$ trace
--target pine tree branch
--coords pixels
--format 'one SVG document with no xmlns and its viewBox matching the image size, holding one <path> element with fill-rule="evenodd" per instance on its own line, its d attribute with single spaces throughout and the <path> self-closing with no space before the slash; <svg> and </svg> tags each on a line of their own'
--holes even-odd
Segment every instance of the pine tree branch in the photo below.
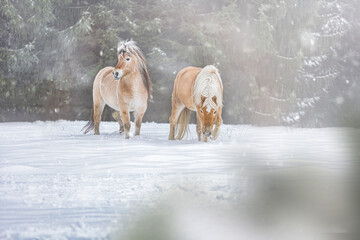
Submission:
<svg viewBox="0 0 360 240">
<path fill-rule="evenodd" d="M 15 52 L 20 52 L 26 50 L 24 49 L 29 49 L 29 47 L 34 45 L 36 40 L 36 37 L 33 41 L 27 44 L 23 47 L 19 49 L 12 49 L 8 48 L 0 47 L 0 51 Z"/>
</svg>

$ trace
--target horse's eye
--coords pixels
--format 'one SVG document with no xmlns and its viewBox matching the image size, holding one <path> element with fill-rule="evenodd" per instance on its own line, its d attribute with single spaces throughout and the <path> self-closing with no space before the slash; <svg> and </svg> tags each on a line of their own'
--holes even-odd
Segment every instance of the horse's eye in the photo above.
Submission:
<svg viewBox="0 0 360 240">
<path fill-rule="evenodd" d="M 213 114 L 216 114 L 216 111 L 214 111 Z"/>
<path fill-rule="evenodd" d="M 201 108 L 200 110 L 201 114 L 203 114 L 203 110 Z"/>
<path fill-rule="evenodd" d="M 130 61 L 130 58 L 126 58 L 126 61 Z"/>
</svg>

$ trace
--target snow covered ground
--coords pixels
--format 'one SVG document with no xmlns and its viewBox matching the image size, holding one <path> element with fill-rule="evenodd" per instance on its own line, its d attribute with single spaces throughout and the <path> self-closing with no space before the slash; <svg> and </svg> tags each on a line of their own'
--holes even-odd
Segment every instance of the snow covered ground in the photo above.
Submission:
<svg viewBox="0 0 360 240">
<path fill-rule="evenodd" d="M 125 239 L 124 232 L 130 232 L 130 226 L 152 216 L 150 212 L 167 212 L 171 207 L 178 213 L 174 225 L 178 228 L 168 227 L 178 239 L 238 239 L 241 235 L 253 237 L 247 239 L 262 239 L 252 227 L 239 228 L 240 223 L 257 222 L 248 219 L 257 215 L 252 213 L 241 218 L 233 210 L 244 213 L 242 206 L 252 209 L 250 205 L 256 203 L 256 210 L 269 212 L 262 205 L 274 204 L 274 209 L 281 209 L 274 200 L 266 204 L 258 199 L 271 199 L 268 195 L 263 195 L 269 181 L 276 183 L 297 179 L 306 179 L 298 190 L 294 194 L 309 195 L 308 186 L 324 181 L 336 182 L 346 176 L 351 166 L 350 141 L 346 136 L 350 129 L 342 128 L 308 129 L 298 129 L 283 127 L 262 127 L 223 125 L 218 140 L 203 144 L 197 141 L 194 124 L 190 128 L 191 132 L 187 139 L 180 141 L 167 141 L 169 124 L 143 123 L 141 135 L 125 140 L 123 135 L 118 135 L 118 125 L 114 122 L 103 122 L 100 127 L 101 136 L 83 135 L 80 131 L 86 122 L 58 121 L 56 122 L 12 123 L 0 123 L 0 239 L 105 239 L 114 238 Z M 346 199 L 334 199 L 334 204 L 323 200 L 321 204 L 329 207 L 345 205 Z M 299 208 L 295 200 L 289 200 L 288 204 L 281 204 L 293 210 Z M 313 197 L 305 207 L 307 211 L 319 198 Z M 338 190 L 333 184 L 331 191 L 322 193 L 322 195 L 344 190 L 341 186 Z M 139 228 L 144 229 L 150 223 L 145 221 Z M 340 214 L 346 210 L 339 208 Z M 284 196 L 293 195 L 291 191 Z M 150 224 L 156 232 L 157 227 Z M 287 213 L 294 217 L 298 214 Z M 290 177 L 286 174 L 295 172 Z M 321 188 L 327 184 L 316 186 Z"/>
</svg>

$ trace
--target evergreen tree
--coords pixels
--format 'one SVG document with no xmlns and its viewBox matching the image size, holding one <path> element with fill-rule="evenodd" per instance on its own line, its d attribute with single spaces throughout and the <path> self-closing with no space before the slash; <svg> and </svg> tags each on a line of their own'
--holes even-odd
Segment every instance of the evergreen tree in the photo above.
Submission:
<svg viewBox="0 0 360 240">
<path fill-rule="evenodd" d="M 265 124 L 271 123 L 276 124 L 299 124 L 307 113 L 314 114 L 313 109 L 317 101 L 324 97 L 337 73 L 335 68 L 328 60 L 331 53 L 331 47 L 348 29 L 346 22 L 331 6 L 334 2 L 330 3 L 323 1 L 314 2 L 310 1 L 280 1 L 271 5 L 261 4 L 259 15 L 262 32 L 268 30 L 267 34 L 259 35 L 271 42 L 271 46 L 266 49 L 262 49 L 263 56 L 258 66 L 263 69 L 256 77 L 256 86 L 254 95 L 258 94 L 254 106 L 251 111 L 255 113 L 253 121 Z M 342 8 L 336 2 L 337 10 Z M 316 124 L 317 120 L 313 119 L 312 125 Z"/>
<path fill-rule="evenodd" d="M 32 114 L 43 119 L 86 119 L 90 112 L 92 101 L 91 90 L 93 78 L 102 67 L 115 65 L 117 61 L 116 48 L 119 41 L 129 39 L 137 41 L 147 60 L 149 72 L 153 82 L 154 100 L 150 104 L 144 120 L 167 122 L 169 115 L 173 82 L 177 72 L 184 67 L 191 65 L 201 67 L 212 63 L 219 68 L 224 84 L 224 119 L 226 123 L 283 124 L 320 126 L 344 109 L 356 114 L 356 102 L 358 51 L 352 46 L 357 46 L 358 17 L 354 10 L 359 4 L 354 0 L 339 1 L 281 0 L 217 0 L 201 1 L 178 0 L 160 1 L 138 0 L 115 1 L 111 0 L 64 1 L 44 0 L 23 1 L 17 0 L 0 0 L 0 77 L 1 94 L 0 105 L 2 120 L 8 119 L 6 113 L 17 113 Z M 104 118 L 111 120 L 109 112 Z"/>
</svg>

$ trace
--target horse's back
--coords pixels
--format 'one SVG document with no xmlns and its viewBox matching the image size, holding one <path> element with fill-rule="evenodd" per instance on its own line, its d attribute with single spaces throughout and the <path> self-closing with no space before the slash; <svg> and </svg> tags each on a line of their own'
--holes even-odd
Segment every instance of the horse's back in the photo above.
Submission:
<svg viewBox="0 0 360 240">
<path fill-rule="evenodd" d="M 192 110 L 194 110 L 193 94 L 193 88 L 195 80 L 197 76 L 202 69 L 203 68 L 195 67 L 187 67 L 183 69 L 178 73 L 174 83 L 173 97 L 177 98 L 188 108 Z"/>
<path fill-rule="evenodd" d="M 202 69 L 203 68 L 195 67 L 187 67 L 178 72 L 177 76 L 175 80 L 175 84 L 187 84 L 189 81 L 190 83 L 195 81 L 196 77 L 198 74 Z"/>
</svg>

